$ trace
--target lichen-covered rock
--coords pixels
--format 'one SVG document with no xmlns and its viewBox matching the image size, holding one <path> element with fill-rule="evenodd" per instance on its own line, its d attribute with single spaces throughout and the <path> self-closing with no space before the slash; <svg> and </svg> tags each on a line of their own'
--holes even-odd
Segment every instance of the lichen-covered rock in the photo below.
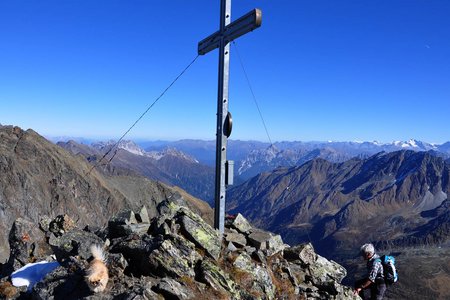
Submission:
<svg viewBox="0 0 450 300">
<path fill-rule="evenodd" d="M 285 244 L 284 243 L 280 235 L 272 235 L 272 236 L 266 243 L 267 255 L 269 256 L 274 255 L 274 254 L 284 250 L 284 249 L 289 246 Z"/>
<path fill-rule="evenodd" d="M 100 238 L 93 233 L 80 230 L 79 229 L 67 232 L 58 237 L 52 235 L 49 240 L 49 244 L 54 248 L 54 253 L 59 261 L 67 258 L 71 256 L 79 256 L 85 259 L 91 258 L 91 253 L 90 249 L 91 245 L 103 245 L 104 243 Z"/>
<path fill-rule="evenodd" d="M 267 242 L 272 236 L 270 233 L 262 230 L 256 230 L 249 234 L 248 236 L 248 240 L 250 245 L 255 247 L 258 250 L 266 250 L 267 246 Z"/>
<path fill-rule="evenodd" d="M 231 279 L 229 275 L 226 273 L 219 267 L 212 262 L 208 260 L 203 260 L 200 266 L 199 279 L 203 282 L 207 284 L 215 290 L 218 291 L 223 292 L 229 295 L 231 299 L 237 299 L 235 300 L 241 299 L 240 295 L 235 282 Z"/>
<path fill-rule="evenodd" d="M 164 296 L 165 299 L 175 299 L 179 300 L 192 299 L 192 295 L 189 289 L 184 286 L 178 282 L 170 278 L 164 277 L 156 287 L 155 290 Z"/>
<path fill-rule="evenodd" d="M 67 215 L 60 215 L 50 222 L 48 227 L 48 231 L 52 232 L 55 236 L 60 236 L 66 232 L 70 231 L 76 228 L 76 223 Z M 44 223 L 45 225 L 45 220 L 41 219 L 43 225 Z"/>
<path fill-rule="evenodd" d="M 230 232 L 227 233 L 226 232 L 224 237 L 227 242 L 230 242 L 239 247 L 243 247 L 247 245 L 247 241 L 246 236 L 240 233 Z"/>
<path fill-rule="evenodd" d="M 265 252 L 269 256 L 270 256 L 285 249 L 286 247 L 282 240 L 280 235 L 275 235 L 271 233 L 266 231 L 253 229 L 251 233 L 248 236 L 248 240 L 250 245 L 254 246 L 257 250 L 261 250 Z"/>
<path fill-rule="evenodd" d="M 125 257 L 124 257 L 122 253 L 110 253 L 108 256 L 108 262 L 110 266 L 110 272 L 114 272 L 115 274 L 113 275 L 119 276 L 123 275 L 129 264 Z"/>
<path fill-rule="evenodd" d="M 244 234 L 249 234 L 249 233 L 252 228 L 252 227 L 248 221 L 239 213 L 234 219 L 230 221 L 230 226 L 235 229 Z"/>
<path fill-rule="evenodd" d="M 326 259 L 319 255 L 317 255 L 317 259 L 315 263 L 310 265 L 309 267 L 311 278 L 311 280 L 315 286 L 329 286 L 330 284 L 335 282 L 340 283 L 346 275 L 346 270 L 341 266 L 334 261 L 330 261 Z"/>
<path fill-rule="evenodd" d="M 160 276 L 168 276 L 176 278 L 184 276 L 195 277 L 195 273 L 194 268 L 196 264 L 202 257 L 196 252 L 194 244 L 187 240 L 176 237 L 173 239 L 167 239 L 161 242 L 156 249 L 152 250 L 149 254 L 148 257 L 150 273 L 156 274 Z M 148 274 L 149 272 L 145 272 L 142 274 Z"/>
<path fill-rule="evenodd" d="M 213 258 L 217 260 L 219 258 L 221 247 L 221 242 L 218 231 L 214 229 L 197 215 L 196 215 L 191 212 L 187 214 L 187 210 L 183 210 L 183 214 L 180 218 L 181 226 L 184 233 L 187 237 L 199 247 L 203 249 Z"/>
<path fill-rule="evenodd" d="M 25 296 L 25 291 L 11 287 L 7 276 L 1 279 L 0 292 L 15 293 L 12 299 L 19 299 L 23 296 L 33 299 L 88 299 L 92 300 L 121 299 L 181 299 L 310 299 L 356 299 L 351 289 L 340 284 L 346 272 L 341 266 L 316 254 L 311 244 L 289 247 L 284 244 L 280 236 L 251 227 L 243 216 L 238 215 L 232 222 L 228 221 L 225 235 L 221 238 L 217 231 L 183 205 L 183 201 L 178 199 L 176 203 L 165 200 L 158 207 L 159 215 L 148 221 L 144 207 L 138 214 L 128 210 L 109 221 L 107 229 L 83 230 L 63 224 L 68 217 L 59 218 L 58 222 L 46 221 L 35 227 L 38 231 L 34 233 L 33 224 L 19 220 L 12 231 L 12 249 L 19 249 L 10 255 L 19 265 L 30 258 L 28 250 L 36 250 L 35 245 L 27 243 L 21 239 L 24 232 L 32 232 L 32 236 L 41 237 L 62 265 L 48 274 Z M 89 247 L 94 243 L 104 246 L 106 262 L 109 270 L 109 281 L 103 293 L 94 294 L 85 283 L 85 276 L 91 255 Z"/>
<path fill-rule="evenodd" d="M 243 252 L 234 260 L 233 266 L 238 269 L 238 271 L 247 273 L 248 277 L 252 278 L 252 289 L 262 295 L 265 295 L 266 299 L 275 299 L 275 287 L 272 281 L 272 279 L 267 268 L 255 263 L 247 253 Z"/>
<path fill-rule="evenodd" d="M 298 263 L 305 267 L 311 265 L 315 263 L 317 259 L 317 256 L 311 243 L 307 243 L 305 244 L 301 244 L 293 247 L 289 247 L 284 250 L 284 258 L 288 260 L 289 261 Z"/>
<path fill-rule="evenodd" d="M 163 241 L 162 237 L 160 236 L 155 237 L 147 235 L 140 236 L 132 236 L 112 239 L 109 251 L 111 253 L 123 255 L 127 262 L 126 272 L 135 276 L 150 276 L 154 270 L 151 266 L 149 260 L 149 255 L 153 250 L 158 248 Z"/>
</svg>

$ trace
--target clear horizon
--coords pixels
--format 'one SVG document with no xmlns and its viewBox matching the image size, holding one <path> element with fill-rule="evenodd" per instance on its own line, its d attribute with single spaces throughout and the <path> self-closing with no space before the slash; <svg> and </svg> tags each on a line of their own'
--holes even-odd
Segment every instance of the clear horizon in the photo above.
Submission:
<svg viewBox="0 0 450 300">
<path fill-rule="evenodd" d="M 269 142 L 239 62 L 241 58 L 272 141 L 378 141 L 385 143 L 414 139 L 430 143 L 442 144 L 450 140 L 448 116 L 450 112 L 450 2 L 442 0 L 428 1 L 382 0 L 375 2 L 318 0 L 314 1 L 296 1 L 282 0 L 275 2 L 250 0 L 232 2 L 232 21 L 256 7 L 262 9 L 263 19 L 261 28 L 239 38 L 231 47 L 230 84 L 230 106 L 234 126 L 230 139 Z M 197 54 L 197 42 L 219 29 L 219 1 L 199 0 L 190 4 L 180 0 L 150 2 L 142 0 L 130 2 L 116 1 L 60 1 L 54 0 L 32 1 L 19 0 L 0 2 L 0 33 L 2 37 L 0 48 L 0 123 L 34 130 L 44 136 L 101 137 L 118 139 L 149 106 Z M 217 50 L 198 59 L 124 139 L 145 140 L 215 139 L 217 83 Z"/>
<path fill-rule="evenodd" d="M 450 142 L 450 140 L 446 141 L 442 143 L 436 143 L 428 141 L 411 138 L 412 139 L 402 140 L 383 141 L 377 140 L 366 141 L 346 140 L 330 140 L 326 141 L 322 140 L 281 140 L 271 141 L 274 143 L 293 142 L 316 143 L 340 143 L 349 142 L 356 143 L 371 142 L 375 142 L 383 144 L 388 144 L 396 142 L 408 142 L 412 140 L 428 143 L 434 145 L 441 145 Z M 111 140 L 117 142 L 119 137 L 94 137 L 72 136 L 57 136 L 41 135 L 48 139 L 53 141 L 80 140 L 85 140 L 93 142 L 106 142 Z M 210 142 L 215 142 L 215 139 L 196 139 L 192 138 L 170 139 L 158 139 L 136 138 L 128 138 L 126 137 L 122 140 L 126 141 L 130 140 L 138 144 L 146 142 L 176 142 L 184 140 L 188 140 Z M 229 140 L 233 141 L 252 142 L 257 142 L 270 144 L 270 142 L 266 141 L 247 139 L 234 139 L 230 138 Z"/>
</svg>

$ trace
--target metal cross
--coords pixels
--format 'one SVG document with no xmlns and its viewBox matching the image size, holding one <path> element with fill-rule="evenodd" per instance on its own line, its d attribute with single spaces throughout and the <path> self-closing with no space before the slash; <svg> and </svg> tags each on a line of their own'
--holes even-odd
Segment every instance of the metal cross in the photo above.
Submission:
<svg viewBox="0 0 450 300">
<path fill-rule="evenodd" d="M 227 161 L 226 151 L 227 149 L 227 140 L 231 133 L 232 124 L 231 115 L 228 111 L 229 64 L 230 46 L 230 42 L 239 37 L 261 26 L 262 15 L 261 10 L 255 9 L 235 21 L 230 22 L 231 16 L 231 0 L 221 0 L 220 17 L 220 30 L 209 36 L 198 43 L 198 54 L 203 55 L 219 47 L 219 61 L 217 111 L 216 154 L 215 179 L 215 209 L 214 226 L 222 234 L 224 233 L 225 211 L 226 185 L 231 185 L 233 182 L 233 161 Z"/>
</svg>

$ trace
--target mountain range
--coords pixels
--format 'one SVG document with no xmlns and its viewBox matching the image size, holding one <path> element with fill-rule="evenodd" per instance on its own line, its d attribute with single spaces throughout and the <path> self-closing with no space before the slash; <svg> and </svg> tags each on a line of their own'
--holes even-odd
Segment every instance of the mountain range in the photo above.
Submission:
<svg viewBox="0 0 450 300">
<path fill-rule="evenodd" d="M 449 241 L 450 229 L 447 222 L 450 215 L 448 195 L 450 194 L 450 165 L 441 158 L 425 152 L 404 150 L 388 153 L 382 152 L 365 159 L 356 158 L 340 163 L 333 163 L 318 157 L 300 166 L 288 168 L 279 168 L 271 172 L 263 173 L 230 190 L 228 196 L 228 208 L 231 213 L 243 213 L 256 225 L 282 234 L 288 242 L 295 243 L 311 239 L 319 246 L 319 251 L 330 251 L 352 249 L 367 239 L 383 245 L 411 246 L 427 243 L 445 243 Z M 347 242 L 345 247 L 341 244 L 343 240 Z"/>
<path fill-rule="evenodd" d="M 214 188 L 214 168 L 201 164 L 194 158 L 174 148 L 166 148 L 159 151 L 145 151 L 132 141 L 122 141 L 116 145 L 115 141 L 102 142 L 89 145 L 79 144 L 72 140 L 67 142 L 58 142 L 57 145 L 75 154 L 79 154 L 83 156 L 94 166 L 101 168 L 105 165 L 114 167 L 123 170 L 133 171 L 135 173 L 153 180 L 159 181 L 172 186 L 178 186 L 190 193 L 191 195 L 212 203 Z M 110 151 L 113 146 L 113 151 Z"/>
<path fill-rule="evenodd" d="M 300 165 L 314 158 L 322 158 L 332 162 L 343 162 L 355 157 L 362 158 L 366 158 L 374 154 L 381 152 L 391 152 L 401 150 L 426 151 L 434 151 L 439 155 L 446 158 L 450 157 L 446 144 L 440 145 L 435 145 L 415 140 L 410 140 L 406 142 L 395 142 L 383 144 L 378 142 L 288 142 L 276 143 L 263 149 L 254 150 L 247 154 L 246 158 L 238 162 L 238 175 L 244 180 L 248 179 L 260 173 L 272 170 L 280 166 L 290 167 Z"/>
<path fill-rule="evenodd" d="M 381 251 L 388 251 L 398 258 L 401 282 L 391 289 L 390 299 L 447 299 L 450 294 L 450 267 L 445 259 L 450 253 L 450 203 L 448 197 L 450 190 L 449 143 L 434 145 L 414 141 L 385 145 L 382 152 L 379 143 L 320 143 L 288 142 L 271 145 L 255 142 L 248 143 L 239 141 L 241 152 L 236 148 L 234 156 L 250 163 L 238 166 L 250 166 L 245 171 L 261 169 L 254 176 L 228 190 L 227 203 L 231 220 L 240 212 L 256 226 L 279 233 L 287 243 L 311 242 L 320 254 L 344 264 L 349 270 L 348 285 L 361 269 L 354 263 L 357 250 L 362 243 L 373 242 Z M 20 216 L 25 217 L 42 226 L 41 221 L 44 216 L 54 217 L 68 213 L 80 224 L 90 227 L 104 225 L 108 217 L 125 208 L 138 211 L 145 203 L 151 216 L 162 199 L 183 197 L 188 199 L 189 206 L 211 222 L 212 209 L 203 202 L 191 196 L 175 185 L 196 189 L 203 198 L 209 183 L 205 178 L 213 178 L 213 170 L 202 158 L 179 148 L 168 148 L 162 143 L 156 148 L 145 148 L 129 141 L 122 141 L 116 148 L 109 151 L 115 142 L 110 141 L 87 145 L 69 141 L 52 144 L 31 129 L 26 131 L 14 126 L 0 126 L 0 228 L 4 234 L 0 236 L 0 259 L 7 257 L 7 233 L 14 219 Z M 179 230 L 174 224 L 170 225 L 160 229 L 167 232 Z M 208 154 L 212 147 L 209 143 L 202 151 Z M 190 145 L 198 150 L 202 143 L 196 142 Z M 155 178 L 159 183 L 148 179 Z"/>
<path fill-rule="evenodd" d="M 239 141 L 229 140 L 228 158 L 235 161 L 235 184 L 237 185 L 263 172 L 271 171 L 280 166 L 289 167 L 298 166 L 315 158 L 322 158 L 332 162 L 343 162 L 353 158 L 366 158 L 381 151 L 390 152 L 404 149 L 416 151 L 428 151 L 445 159 L 450 159 L 450 142 L 442 145 L 436 145 L 415 140 L 410 140 L 406 142 L 395 142 L 383 144 L 378 142 L 278 142 L 272 145 L 265 143 L 253 141 Z M 214 174 L 215 142 L 211 141 L 191 140 L 182 140 L 173 142 L 160 141 L 135 143 L 131 141 L 121 141 L 117 146 L 118 151 L 111 163 L 122 168 L 133 170 L 151 179 L 158 180 L 168 184 L 179 186 L 193 195 L 206 201 L 212 205 L 214 200 Z M 89 146 L 71 140 L 66 142 L 58 142 L 59 145 L 73 152 L 82 154 L 91 161 L 99 159 L 117 142 L 113 141 L 91 143 Z M 110 160 L 112 154 L 105 161 Z"/>
<path fill-rule="evenodd" d="M 440 220 L 446 220 L 445 214 L 437 213 L 431 220 L 427 211 L 444 211 L 448 191 L 448 164 L 445 151 L 446 144 L 438 146 L 412 140 L 407 143 L 382 144 L 378 143 L 330 143 L 334 147 L 318 149 L 317 144 L 301 143 L 280 143 L 281 150 L 272 144 L 269 148 L 250 151 L 242 165 L 261 172 L 243 184 L 229 189 L 228 205 L 231 212 L 241 212 L 250 218 L 256 225 L 282 234 L 289 243 L 311 240 L 319 245 L 319 250 L 326 249 L 333 251 L 338 248 L 340 232 L 350 226 L 355 244 L 348 245 L 348 250 L 367 237 L 358 236 L 361 223 L 376 214 L 385 224 L 373 235 L 377 237 L 392 228 L 392 223 L 404 222 L 413 227 L 404 228 L 386 236 L 386 240 L 372 239 L 381 245 L 409 245 L 440 241 L 443 236 L 436 233 L 442 228 Z M 118 146 L 111 164 L 116 169 L 131 170 L 147 177 L 182 187 L 192 194 L 208 201 L 212 206 L 213 178 L 213 169 L 199 163 L 198 159 L 172 148 L 146 151 L 131 141 L 122 141 Z M 75 154 L 81 154 L 95 165 L 101 156 L 113 146 L 116 142 L 97 143 L 87 146 L 70 141 L 59 145 Z M 370 156 L 369 152 L 379 148 L 392 150 L 396 147 L 416 149 L 380 153 Z M 405 185 L 416 172 L 421 180 Z M 442 183 L 428 182 L 429 178 L 442 178 Z M 414 203 L 412 211 L 406 204 L 404 198 Z M 429 175 L 440 169 L 444 174 Z M 290 167 L 275 167 L 289 162 Z M 422 161 L 423 166 L 417 167 L 415 161 Z M 430 186 L 435 190 L 423 193 Z M 386 208 L 386 202 L 394 207 Z M 383 214 L 383 209 L 391 213 Z M 409 185 L 415 189 L 408 190 Z M 259 220 L 264 220 L 260 225 Z"/>
<path fill-rule="evenodd" d="M 325 149 L 329 151 L 334 152 L 342 156 L 335 159 L 340 160 L 346 160 L 347 157 L 361 156 L 366 157 L 382 151 L 389 152 L 401 150 L 426 151 L 435 151 L 450 158 L 450 141 L 442 144 L 435 144 L 413 139 L 406 141 L 395 141 L 388 143 L 383 143 L 376 141 L 353 142 L 351 141 L 342 142 L 328 141 L 324 142 L 318 141 L 292 141 L 276 142 L 272 144 L 266 142 L 254 141 L 229 140 L 227 154 L 229 159 L 236 161 L 236 166 L 240 167 L 249 156 L 255 157 L 254 152 L 270 152 L 279 153 L 287 150 L 292 151 L 293 155 L 285 154 L 281 156 L 291 157 L 300 154 L 300 156 L 312 151 Z M 215 166 L 215 152 L 216 142 L 209 140 L 194 140 L 187 139 L 176 141 L 135 141 L 136 145 L 147 152 L 157 151 L 158 152 L 168 148 L 176 149 L 193 157 L 202 164 L 210 166 Z M 96 144 L 96 142 L 82 138 L 54 137 L 48 139 L 54 142 L 67 141 L 72 140 L 81 144 L 92 145 Z M 296 161 L 295 157 L 288 162 Z M 105 144 L 109 142 L 99 142 Z"/>
<path fill-rule="evenodd" d="M 207 204 L 189 195 L 178 188 L 152 181 L 118 165 L 96 166 L 105 149 L 80 146 L 74 142 L 64 144 L 71 152 L 48 141 L 31 129 L 25 131 L 15 126 L 0 126 L 0 298 L 13 299 L 140 299 L 314 299 L 355 299 L 351 287 L 340 284 L 347 271 L 336 263 L 316 254 L 311 243 L 292 247 L 285 244 L 280 236 L 251 226 L 242 215 L 226 220 L 227 229 L 223 236 L 211 227 L 211 210 Z M 94 295 L 86 283 L 86 274 L 91 256 L 89 249 L 93 244 L 101 247 L 110 279 L 103 292 Z M 116 154 L 119 161 L 128 155 L 146 156 L 134 151 L 132 144 L 126 144 L 127 151 L 119 149 Z M 44 260 L 60 265 L 52 271 L 39 266 Z M 29 280 L 35 286 L 16 286 L 29 284 Z M 157 155 L 158 160 L 164 159 L 164 155 Z"/>
<path fill-rule="evenodd" d="M 450 163 L 429 152 L 415 152 L 408 149 L 394 152 L 382 152 L 364 159 L 356 158 L 340 163 L 333 163 L 318 157 L 299 166 L 279 168 L 271 172 L 262 173 L 235 187 L 228 190 L 227 207 L 229 214 L 242 213 L 255 225 L 280 234 L 287 243 L 312 242 L 320 254 L 332 258 L 349 270 L 348 285 L 356 278 L 358 273 L 363 274 L 364 270 L 355 258 L 361 245 L 371 241 L 381 253 L 394 255 L 397 260 L 401 279 L 399 284 L 391 288 L 391 299 L 449 299 L 450 265 L 442 259 L 450 254 Z"/>
<path fill-rule="evenodd" d="M 145 204 L 151 213 L 156 211 L 156 205 L 162 200 L 186 193 L 178 188 L 172 188 L 162 183 L 152 181 L 131 171 L 112 166 L 98 170 L 92 167 L 83 155 L 74 155 L 62 148 L 50 142 L 31 129 L 24 131 L 18 127 L 10 126 L 0 126 L 0 264 L 9 256 L 8 241 L 8 234 L 15 219 L 22 217 L 29 219 L 37 224 L 43 216 L 54 217 L 63 214 L 69 214 L 80 224 L 95 226 L 100 226 L 105 224 L 110 216 L 123 209 L 128 209 L 138 210 Z M 208 205 L 191 196 L 186 196 L 193 210 L 198 212 L 211 221 L 212 211 Z M 76 144 L 76 148 L 89 154 L 92 148 Z"/>
</svg>

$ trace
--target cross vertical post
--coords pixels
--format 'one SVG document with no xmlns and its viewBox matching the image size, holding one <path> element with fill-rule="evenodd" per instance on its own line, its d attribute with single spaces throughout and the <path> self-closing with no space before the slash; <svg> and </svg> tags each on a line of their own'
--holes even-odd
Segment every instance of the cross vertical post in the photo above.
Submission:
<svg viewBox="0 0 450 300">
<path fill-rule="evenodd" d="M 231 23 L 231 0 L 221 0 L 220 13 L 220 29 L 216 32 L 198 43 L 198 54 L 203 55 L 219 47 L 218 93 L 217 102 L 216 148 L 215 181 L 215 198 L 214 221 L 214 226 L 222 234 L 224 233 L 225 211 L 226 185 L 232 183 L 232 167 L 232 163 L 227 161 L 227 140 L 231 133 L 231 116 L 228 111 L 229 70 L 230 50 L 230 42 L 244 34 L 257 28 L 261 25 L 262 12 L 258 9 L 254 9 L 239 19 Z"/>
<path fill-rule="evenodd" d="M 216 138 L 216 143 L 215 198 L 214 221 L 214 227 L 219 230 L 220 234 L 224 232 L 225 211 L 225 199 L 226 195 L 225 176 L 225 166 L 227 158 L 226 152 L 227 148 L 227 138 L 223 133 L 224 118 L 228 113 L 228 98 L 229 76 L 229 57 L 230 43 L 221 38 L 219 42 L 219 60 L 218 83 L 217 113 Z M 220 32 L 224 32 L 226 26 L 230 23 L 231 15 L 231 0 L 221 0 L 220 27 Z"/>
</svg>

